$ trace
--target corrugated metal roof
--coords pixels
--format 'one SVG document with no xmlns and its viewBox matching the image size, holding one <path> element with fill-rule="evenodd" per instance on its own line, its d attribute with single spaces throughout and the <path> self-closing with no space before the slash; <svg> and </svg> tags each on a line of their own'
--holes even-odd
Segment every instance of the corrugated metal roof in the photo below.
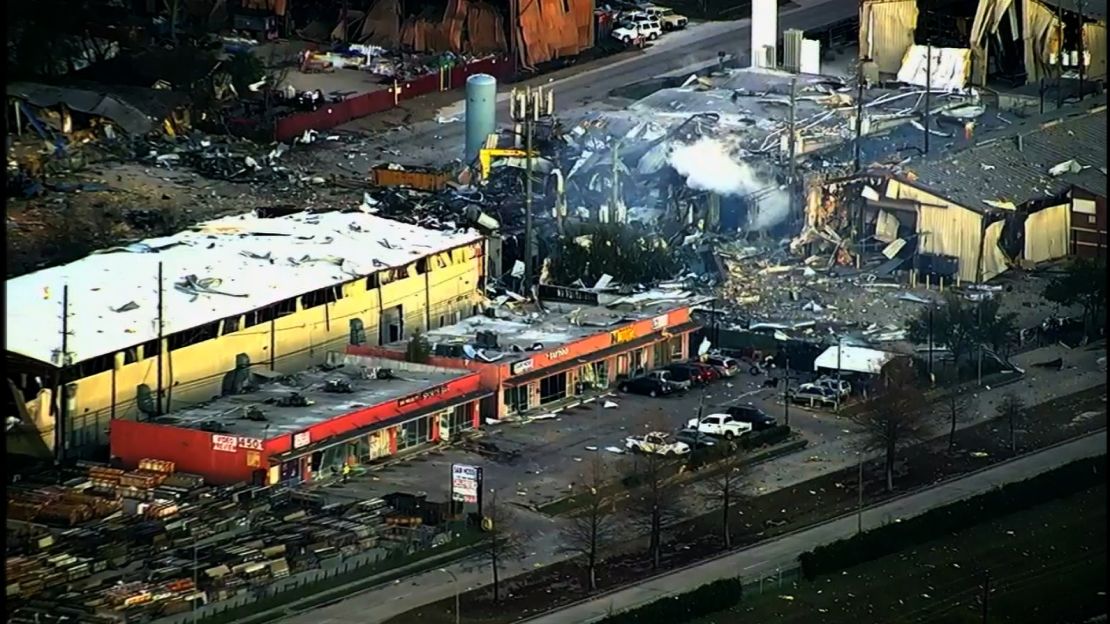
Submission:
<svg viewBox="0 0 1110 624">
<path fill-rule="evenodd" d="M 1103 106 L 1098 112 L 1087 112 L 1036 128 L 1022 128 L 971 148 L 939 159 L 911 163 L 905 168 L 917 177 L 899 176 L 911 183 L 970 209 L 985 210 L 989 208 L 985 200 L 1009 202 L 1017 206 L 1036 200 L 1059 196 L 1075 185 L 1106 196 L 1106 110 Z M 1052 177 L 1048 172 L 1051 167 L 1074 159 L 1083 169 L 1079 172 Z M 1022 136 L 1019 150 L 1017 136 Z"/>
</svg>

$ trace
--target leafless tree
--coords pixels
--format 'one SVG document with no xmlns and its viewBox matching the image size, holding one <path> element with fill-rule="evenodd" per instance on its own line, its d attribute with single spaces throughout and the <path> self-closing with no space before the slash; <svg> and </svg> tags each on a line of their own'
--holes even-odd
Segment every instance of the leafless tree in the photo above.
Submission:
<svg viewBox="0 0 1110 624">
<path fill-rule="evenodd" d="M 952 374 L 953 381 L 952 386 L 952 390 L 946 396 L 943 402 L 944 416 L 948 421 L 950 426 L 948 441 L 948 452 L 952 453 L 955 447 L 955 440 L 958 423 L 967 419 L 968 402 L 965 396 L 955 388 L 955 380 L 958 379 L 958 375 Z"/>
<path fill-rule="evenodd" d="M 562 543 L 561 552 L 580 555 L 586 558 L 587 586 L 588 591 L 594 591 L 598 588 L 596 574 L 599 550 L 615 538 L 618 526 L 617 519 L 612 513 L 612 504 L 605 501 L 602 491 L 610 472 L 599 454 L 595 454 L 589 465 L 585 480 L 576 496 L 584 502 L 583 508 L 569 520 L 562 530 Z"/>
<path fill-rule="evenodd" d="M 866 450 L 880 450 L 884 452 L 887 490 L 893 491 L 893 477 L 897 451 L 906 444 L 927 439 L 930 425 L 924 409 L 924 398 L 912 362 L 906 358 L 898 358 L 886 364 L 880 372 L 876 391 L 867 402 L 862 412 L 852 419 L 863 429 L 864 438 L 861 446 Z"/>
<path fill-rule="evenodd" d="M 1008 393 L 1002 397 L 996 409 L 999 416 L 1007 420 L 1009 432 L 1011 453 L 1016 454 L 1017 450 L 1016 445 L 1016 421 L 1024 408 L 1024 405 L 1018 397 L 1012 393 Z"/>
<path fill-rule="evenodd" d="M 649 536 L 649 553 L 653 571 L 657 571 L 661 564 L 663 527 L 673 514 L 675 497 L 667 481 L 673 472 L 671 463 L 658 454 L 645 454 L 641 461 L 636 462 L 640 469 L 635 473 L 641 490 L 632 496 L 632 510 Z"/>
<path fill-rule="evenodd" d="M 519 558 L 523 553 L 523 544 L 519 533 L 514 525 L 514 517 L 510 508 L 498 501 L 498 492 L 494 490 L 485 504 L 483 524 L 484 535 L 479 547 L 482 554 L 488 558 L 492 571 L 494 603 L 500 602 L 500 567 L 505 560 Z"/>
<path fill-rule="evenodd" d="M 722 540 L 726 550 L 732 547 L 730 516 L 733 505 L 739 497 L 738 491 L 742 482 L 742 467 L 743 463 L 740 455 L 732 442 L 721 442 L 729 447 L 729 451 L 720 464 L 721 473 L 709 480 L 707 495 L 721 505 L 721 522 Z"/>
</svg>

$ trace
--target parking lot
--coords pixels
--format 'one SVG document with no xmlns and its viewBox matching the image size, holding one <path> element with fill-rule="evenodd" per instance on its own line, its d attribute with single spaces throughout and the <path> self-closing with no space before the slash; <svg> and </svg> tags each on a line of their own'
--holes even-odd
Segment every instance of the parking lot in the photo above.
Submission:
<svg viewBox="0 0 1110 624">
<path fill-rule="evenodd" d="M 576 484 L 585 482 L 590 457 L 601 452 L 612 479 L 629 470 L 630 456 L 614 451 L 623 449 L 625 437 L 658 429 L 674 431 L 696 416 L 701 404 L 706 415 L 723 406 L 751 404 L 784 423 L 781 389 L 762 388 L 765 376 L 751 376 L 746 369 L 731 379 L 721 379 L 679 395 L 657 398 L 612 392 L 587 403 L 561 411 L 553 417 L 484 426 L 482 440 L 488 452 L 482 453 L 455 447 L 439 447 L 357 475 L 348 484 L 332 484 L 325 491 L 338 498 L 370 498 L 395 492 L 426 493 L 429 500 L 440 501 L 449 498 L 451 465 L 457 463 L 483 467 L 486 491 L 498 490 L 501 497 L 526 506 L 541 505 L 565 495 Z M 845 438 L 853 426 L 836 415 L 790 406 L 790 425 L 809 440 L 808 455 L 819 451 L 822 445 Z"/>
</svg>

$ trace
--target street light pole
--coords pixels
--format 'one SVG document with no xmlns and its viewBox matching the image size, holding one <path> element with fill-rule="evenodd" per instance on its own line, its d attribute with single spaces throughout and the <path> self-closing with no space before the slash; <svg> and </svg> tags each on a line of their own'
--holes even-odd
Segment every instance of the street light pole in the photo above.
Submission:
<svg viewBox="0 0 1110 624">
<path fill-rule="evenodd" d="M 446 568 L 440 568 L 439 571 L 449 575 L 455 588 L 455 619 L 454 617 L 455 624 L 460 624 L 461 620 L 460 601 L 460 596 L 458 580 L 455 574 Z"/>
<path fill-rule="evenodd" d="M 789 422 L 790 412 L 789 408 L 790 404 L 789 390 L 790 380 L 790 373 L 789 356 L 787 352 L 785 356 L 785 371 L 784 378 L 785 382 L 784 393 L 784 425 L 789 427 Z"/>
<path fill-rule="evenodd" d="M 837 333 L 837 369 L 835 395 L 836 401 L 835 405 L 837 414 L 839 414 L 841 405 L 841 366 L 842 362 L 841 358 L 842 350 L 842 336 Z"/>
</svg>

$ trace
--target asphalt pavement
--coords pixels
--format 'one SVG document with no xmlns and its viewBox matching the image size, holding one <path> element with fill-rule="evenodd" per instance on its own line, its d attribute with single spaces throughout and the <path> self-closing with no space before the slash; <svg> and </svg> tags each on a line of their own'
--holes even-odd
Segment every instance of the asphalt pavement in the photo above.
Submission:
<svg viewBox="0 0 1110 624">
<path fill-rule="evenodd" d="M 795 533 L 701 564 L 679 570 L 624 590 L 526 621 L 532 624 L 577 624 L 597 621 L 612 613 L 624 611 L 662 598 L 691 590 L 703 584 L 724 578 L 758 579 L 796 566 L 798 555 L 815 547 L 855 535 L 861 526 L 867 530 L 898 520 L 914 517 L 932 509 L 980 494 L 1006 484 L 1030 478 L 1076 460 L 1106 454 L 1106 432 L 1102 431 L 1069 443 L 998 465 L 968 476 L 864 510 L 860 516 L 851 515 Z"/>
<path fill-rule="evenodd" d="M 1030 406 L 1106 383 L 1104 374 L 1095 363 L 1105 352 L 1104 348 L 1074 349 L 1052 346 L 1020 354 L 1013 361 L 1028 370 L 1025 379 L 1002 388 L 984 388 L 972 394 L 971 418 L 959 424 L 960 428 L 971 426 L 995 415 L 993 408 L 1004 394 L 1013 393 Z M 743 484 L 750 494 L 760 494 L 790 486 L 855 464 L 858 460 L 855 451 L 856 436 L 852 435 L 846 421 L 830 414 L 791 408 L 791 425 L 800 428 L 812 444 L 803 451 L 752 467 Z M 279 620 L 288 624 L 358 624 L 383 621 L 422 605 L 451 597 L 457 589 L 445 573 L 430 571 L 356 594 L 345 600 Z M 559 529 L 564 521 L 524 509 L 517 509 L 517 528 L 527 536 L 526 554 L 522 559 L 506 562 L 502 569 L 502 580 L 552 564 L 570 556 L 559 552 Z M 480 557 L 472 556 L 446 567 L 457 576 L 460 590 L 465 591 L 487 585 L 491 580 L 488 565 Z M 664 411 L 675 421 L 686 419 L 699 402 L 695 394 L 688 394 L 685 399 L 658 401 L 658 405 L 670 406 Z M 729 391 L 738 396 L 751 391 L 744 389 L 758 384 L 758 378 L 732 379 L 733 389 L 717 381 L 718 393 Z M 771 415 L 782 418 L 781 409 L 774 411 L 774 397 L 761 392 L 738 399 L 763 405 Z M 1062 370 L 1037 369 L 1032 364 L 1059 357 L 1063 350 L 1066 365 Z M 559 423 L 552 420 L 532 422 L 532 430 L 521 428 L 521 434 L 543 440 L 538 427 L 556 427 Z M 509 467 L 500 479 L 524 478 L 524 469 Z M 756 564 L 748 573 L 753 574 L 767 569 L 762 559 L 749 559 L 745 566 Z M 638 398 L 620 401 L 633 412 L 642 409 Z M 885 512 L 865 516 L 865 523 L 870 518 L 899 517 L 888 511 L 902 509 L 896 506 Z M 973 486 L 962 481 L 945 488 L 948 494 Z M 683 488 L 683 497 L 696 497 L 696 488 Z M 569 618 L 549 621 L 574 622 L 579 620 Z M 1103 449 L 1104 435 L 1095 446 Z"/>
</svg>

